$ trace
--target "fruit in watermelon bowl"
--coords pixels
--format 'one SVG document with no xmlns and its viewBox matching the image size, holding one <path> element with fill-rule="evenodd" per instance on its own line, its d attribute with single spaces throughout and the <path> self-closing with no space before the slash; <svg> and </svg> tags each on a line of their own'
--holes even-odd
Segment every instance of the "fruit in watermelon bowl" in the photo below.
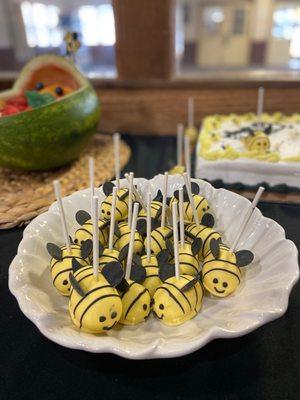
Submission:
<svg viewBox="0 0 300 400">
<path fill-rule="evenodd" d="M 11 168 L 26 170 L 46 170 L 62 166 L 78 158 L 81 151 L 85 148 L 96 129 L 100 116 L 100 107 L 97 95 L 89 82 L 76 68 L 72 62 L 62 57 L 50 54 L 35 57 L 25 66 L 11 89 L 0 93 L 0 165 Z"/>
</svg>

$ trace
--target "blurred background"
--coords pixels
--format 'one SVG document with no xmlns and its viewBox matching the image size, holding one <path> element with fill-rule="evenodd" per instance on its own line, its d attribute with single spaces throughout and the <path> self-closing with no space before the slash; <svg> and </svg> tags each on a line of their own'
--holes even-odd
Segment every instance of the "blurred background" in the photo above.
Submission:
<svg viewBox="0 0 300 400">
<path fill-rule="evenodd" d="M 174 53 L 174 64 L 173 75 L 178 76 L 196 76 L 207 73 L 233 71 L 277 70 L 286 71 L 300 69 L 300 1 L 267 0 L 178 0 L 175 2 Z M 112 2 L 107 0 L 52 0 L 48 1 L 0 0 L 0 72 L 4 74 L 16 72 L 31 56 L 48 52 L 64 53 L 63 37 L 66 31 L 79 31 L 82 44 L 77 61 L 80 68 L 91 77 L 104 78 L 112 78 L 117 76 L 115 49 L 116 39 L 115 20 Z"/>
</svg>

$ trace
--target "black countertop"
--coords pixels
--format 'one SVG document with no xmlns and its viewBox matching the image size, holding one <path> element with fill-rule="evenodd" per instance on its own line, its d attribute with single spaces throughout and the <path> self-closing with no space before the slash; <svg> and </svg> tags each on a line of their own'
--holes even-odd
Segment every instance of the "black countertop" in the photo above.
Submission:
<svg viewBox="0 0 300 400">
<path fill-rule="evenodd" d="M 15 255 L 24 229 L 18 228 L 0 232 L 0 310 L 0 399 L 87 399 L 162 399 L 244 399 L 300 399 L 300 297 L 299 284 L 293 289 L 288 310 L 283 317 L 268 324 L 241 338 L 214 341 L 194 353 L 181 358 L 143 361 L 131 361 L 107 354 L 91 354 L 64 348 L 50 341 L 41 335 L 35 326 L 21 313 L 16 301 L 8 289 L 8 266 Z M 175 153 L 175 138 L 127 137 L 126 139 L 132 148 L 133 154 L 126 171 L 134 170 L 136 175 L 149 178 L 171 166 Z M 274 219 L 285 228 L 287 237 L 295 242 L 298 248 L 300 240 L 300 206 L 268 203 L 261 203 L 259 207 L 264 215 Z"/>
</svg>

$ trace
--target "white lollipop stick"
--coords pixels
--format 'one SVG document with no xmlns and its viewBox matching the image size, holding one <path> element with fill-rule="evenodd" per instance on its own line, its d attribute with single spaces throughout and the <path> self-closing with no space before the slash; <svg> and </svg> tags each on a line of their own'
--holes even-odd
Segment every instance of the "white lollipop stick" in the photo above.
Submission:
<svg viewBox="0 0 300 400">
<path fill-rule="evenodd" d="M 183 188 L 180 188 L 179 191 L 179 215 L 180 233 L 180 241 L 181 247 L 184 247 L 185 242 L 184 231 L 184 214 L 183 195 Z"/>
<path fill-rule="evenodd" d="M 184 147 L 185 161 L 186 171 L 188 175 L 188 176 L 190 180 L 191 174 L 191 162 L 190 145 L 190 139 L 188 135 L 185 135 L 184 140 Z"/>
<path fill-rule="evenodd" d="M 189 128 L 194 127 L 194 98 L 190 97 L 188 99 L 188 126 Z"/>
<path fill-rule="evenodd" d="M 110 251 L 113 249 L 113 243 L 115 224 L 115 211 L 116 207 L 117 191 L 118 190 L 116 186 L 115 188 L 114 186 L 112 196 L 111 216 L 110 222 L 109 241 L 109 247 L 108 247 Z"/>
<path fill-rule="evenodd" d="M 91 208 L 92 210 L 93 197 L 95 193 L 94 192 L 95 185 L 94 182 L 94 159 L 93 157 L 89 157 L 89 179 L 91 194 Z"/>
<path fill-rule="evenodd" d="M 183 124 L 178 124 L 177 127 L 177 165 L 179 165 L 179 166 L 183 165 L 182 153 L 183 143 L 184 132 L 184 128 Z"/>
<path fill-rule="evenodd" d="M 193 214 L 196 225 L 198 226 L 200 225 L 199 220 L 198 214 L 196 209 L 195 206 L 194 201 L 191 190 L 191 186 L 187 173 L 184 173 L 183 176 L 184 180 L 187 190 L 189 199 Z"/>
<path fill-rule="evenodd" d="M 132 225 L 131 224 L 132 209 L 132 205 L 133 187 L 133 179 L 134 175 L 133 172 L 130 172 L 129 177 L 128 184 L 129 182 L 129 189 L 128 206 L 128 226 Z"/>
<path fill-rule="evenodd" d="M 137 200 L 141 205 L 144 210 L 146 211 L 147 209 L 146 205 L 140 194 L 134 185 L 132 186 L 133 192 Z M 129 174 L 125 173 L 127 174 L 124 175 L 128 182 L 129 184 Z"/>
<path fill-rule="evenodd" d="M 163 228 L 165 227 L 166 215 L 167 198 L 168 182 L 168 172 L 165 172 L 164 176 L 163 191 L 162 208 L 161 225 L 162 229 Z"/>
<path fill-rule="evenodd" d="M 150 261 L 151 253 L 151 194 L 149 191 L 147 194 L 147 234 L 146 249 L 147 259 L 148 263 Z"/>
<path fill-rule="evenodd" d="M 260 126 L 261 124 L 261 118 L 263 113 L 264 107 L 264 89 L 263 87 L 259 87 L 258 92 L 257 109 L 257 117 L 259 124 Z"/>
<path fill-rule="evenodd" d="M 113 136 L 114 148 L 115 167 L 115 171 L 116 185 L 119 190 L 120 186 L 120 135 L 119 133 L 115 133 Z"/>
<path fill-rule="evenodd" d="M 177 216 L 177 202 L 174 202 L 172 205 L 172 212 L 173 230 L 174 250 L 175 270 L 175 275 L 178 280 L 179 278 L 179 258 L 178 239 L 178 235 Z"/>
<path fill-rule="evenodd" d="M 130 236 L 130 240 L 128 254 L 127 260 L 126 269 L 125 279 L 128 280 L 130 279 L 132 262 L 134 245 L 135 233 L 136 229 L 137 217 L 139 209 L 139 205 L 136 201 L 134 204 L 133 211 L 131 229 Z"/>
<path fill-rule="evenodd" d="M 243 233 L 257 205 L 261 196 L 264 191 L 264 187 L 259 187 L 253 200 L 249 207 L 245 216 L 239 229 L 236 237 L 231 247 L 230 246 L 230 250 L 232 253 L 235 249 L 241 236 Z"/>
<path fill-rule="evenodd" d="M 92 213 L 93 235 L 93 274 L 96 280 L 98 279 L 99 271 L 98 272 L 99 260 L 99 232 L 98 223 L 99 215 L 98 208 L 99 200 L 98 196 L 93 196 L 92 201 Z"/>
<path fill-rule="evenodd" d="M 60 183 L 57 179 L 53 182 L 55 194 L 57 200 L 60 216 L 63 233 L 64 239 L 67 249 L 68 252 L 71 252 L 71 245 L 67 227 L 66 219 L 63 206 L 61 193 L 60 184 Z"/>
</svg>

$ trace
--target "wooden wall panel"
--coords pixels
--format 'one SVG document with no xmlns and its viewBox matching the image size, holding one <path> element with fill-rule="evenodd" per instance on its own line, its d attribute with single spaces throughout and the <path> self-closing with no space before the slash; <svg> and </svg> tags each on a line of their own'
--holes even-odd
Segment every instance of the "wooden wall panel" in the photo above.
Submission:
<svg viewBox="0 0 300 400">
<path fill-rule="evenodd" d="M 177 123 L 181 122 L 186 123 L 187 117 L 187 100 L 189 96 L 193 96 L 195 101 L 195 120 L 198 126 L 204 116 L 213 113 L 243 113 L 256 110 L 257 94 L 257 88 L 224 88 L 191 89 L 181 88 L 172 89 L 168 88 L 144 89 L 135 89 L 107 88 L 99 89 L 99 96 L 101 100 L 103 113 L 99 128 L 106 132 L 120 131 L 137 134 L 175 135 Z M 267 88 L 265 99 L 265 111 L 270 112 L 280 111 L 286 113 L 300 112 L 300 88 Z"/>
<path fill-rule="evenodd" d="M 116 35 L 116 61 L 119 79 L 131 79 L 135 80 L 153 78 L 169 78 L 172 73 L 174 62 L 174 0 L 113 0 L 113 4 L 115 17 Z"/>
</svg>

